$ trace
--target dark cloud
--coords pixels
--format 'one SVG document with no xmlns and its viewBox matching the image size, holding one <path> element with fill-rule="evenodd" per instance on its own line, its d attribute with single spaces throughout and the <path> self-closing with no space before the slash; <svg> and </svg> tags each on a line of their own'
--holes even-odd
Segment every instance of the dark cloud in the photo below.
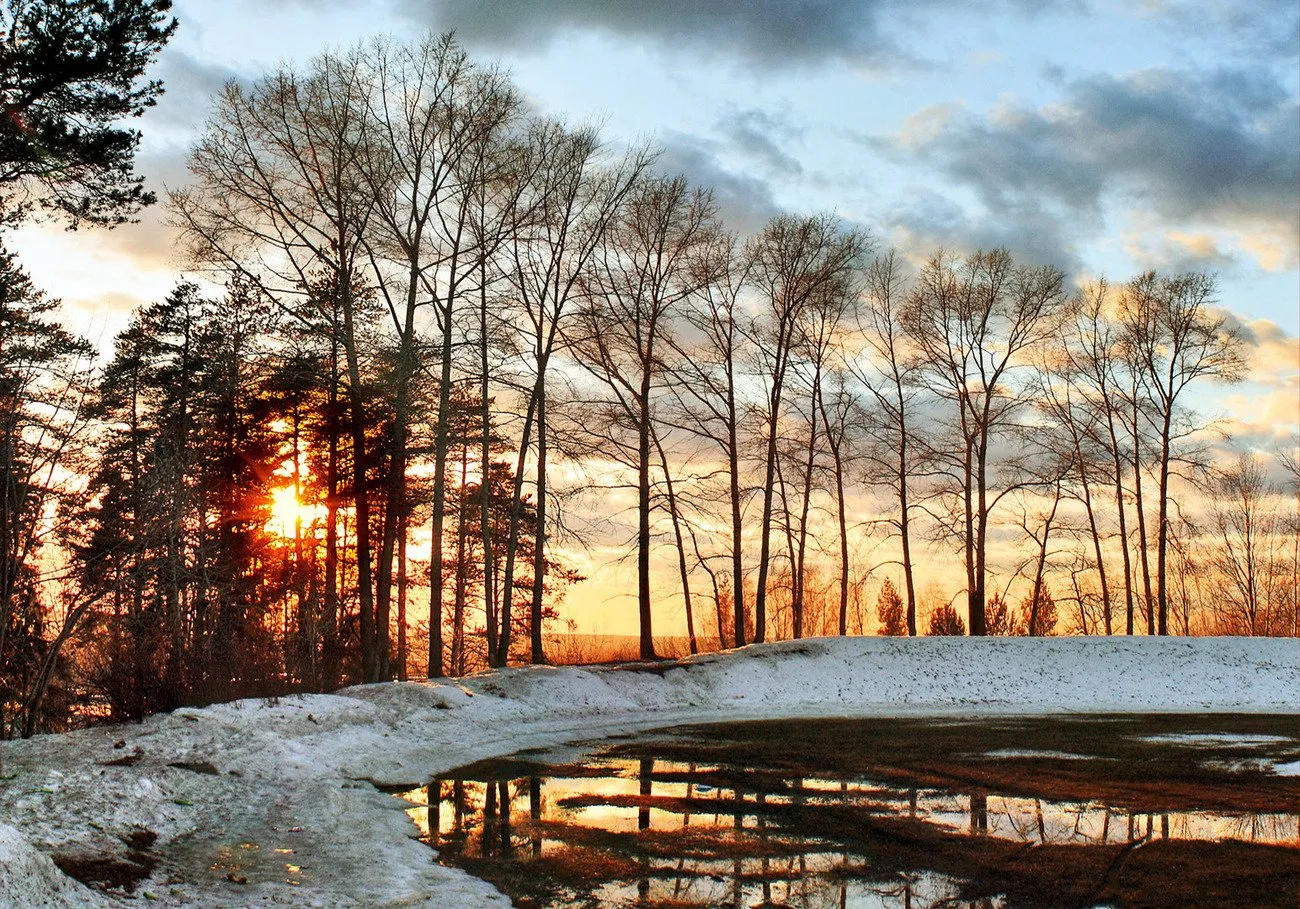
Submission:
<svg viewBox="0 0 1300 909">
<path fill-rule="evenodd" d="M 401 0 L 404 14 L 430 22 L 434 27 L 455 29 L 467 42 L 519 49 L 542 46 L 559 33 L 571 30 L 597 31 L 621 37 L 650 40 L 666 47 L 729 57 L 767 68 L 841 60 L 864 66 L 883 67 L 913 61 L 912 55 L 891 36 L 893 22 L 915 10 L 953 6 L 953 0 L 539 0 L 523 3 L 512 0 Z M 999 0 L 998 7 L 1033 13 L 1052 6 L 1077 8 L 1081 0 Z"/>
<path fill-rule="evenodd" d="M 1011 212 L 1025 208 L 1048 212 L 1055 208 L 1072 222 L 1071 229 L 1100 227 L 1103 204 L 1112 200 L 1127 201 L 1129 208 L 1176 225 L 1197 224 L 1245 230 L 1286 231 L 1294 244 L 1300 225 L 1296 188 L 1300 178 L 1300 104 L 1279 82 L 1261 71 L 1223 70 L 1200 74 L 1154 69 L 1119 77 L 1099 76 L 1071 83 L 1062 102 L 1047 107 L 1002 109 L 985 118 L 951 107 L 919 116 L 903 134 L 876 146 L 906 160 L 929 164 L 960 185 L 972 189 L 989 212 Z"/>
<path fill-rule="evenodd" d="M 572 29 L 601 31 L 623 37 L 652 38 L 669 45 L 739 52 L 757 62 L 779 65 L 820 61 L 828 57 L 868 61 L 892 59 L 899 51 L 880 38 L 878 20 L 882 0 L 803 0 L 707 0 L 540 0 L 524 4 L 508 0 L 442 0 L 436 3 L 408 0 L 409 9 L 427 8 L 438 26 L 455 28 L 468 41 L 518 47 L 546 41 L 560 31 Z"/>
<path fill-rule="evenodd" d="M 196 129 L 201 126 L 218 91 L 230 80 L 239 78 L 241 74 L 227 67 L 202 61 L 176 48 L 167 48 L 160 56 L 157 67 L 149 74 L 164 81 L 164 93 L 157 106 L 146 113 L 144 121 L 151 133 L 160 130 L 179 130 Z"/>
<path fill-rule="evenodd" d="M 717 125 L 721 133 L 738 149 L 753 159 L 771 173 L 787 177 L 799 176 L 804 172 L 801 163 L 786 150 L 790 144 L 797 141 L 803 132 L 780 117 L 761 109 L 747 109 L 729 112 L 720 119 Z"/>
<path fill-rule="evenodd" d="M 1257 59 L 1262 56 L 1279 58 L 1294 73 L 1297 37 L 1300 32 L 1300 5 L 1293 0 L 1143 0 L 1137 7 L 1140 12 L 1166 24 L 1174 34 L 1191 43 L 1212 45 L 1216 53 L 1231 53 L 1242 59 Z"/>
<path fill-rule="evenodd" d="M 773 198 L 771 187 L 763 180 L 753 176 L 734 172 L 724 167 L 717 158 L 718 144 L 706 139 L 680 133 L 670 133 L 661 141 L 662 151 L 657 163 L 661 172 L 672 175 L 681 174 L 694 185 L 712 189 L 724 221 L 729 228 L 743 235 L 755 233 L 773 216 L 782 211 Z"/>
<path fill-rule="evenodd" d="M 1029 201 L 1011 206 L 995 214 L 975 215 L 959 204 L 931 190 L 914 188 L 910 200 L 885 214 L 883 221 L 890 243 L 916 263 L 940 248 L 959 253 L 1005 247 L 1020 261 L 1036 265 L 1051 264 L 1074 275 L 1083 269 L 1074 240 L 1064 232 L 1065 220 Z"/>
</svg>

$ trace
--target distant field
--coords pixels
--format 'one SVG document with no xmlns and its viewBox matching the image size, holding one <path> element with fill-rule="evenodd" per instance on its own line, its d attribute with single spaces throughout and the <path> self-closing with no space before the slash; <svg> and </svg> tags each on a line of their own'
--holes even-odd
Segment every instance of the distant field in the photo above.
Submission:
<svg viewBox="0 0 1300 909">
<path fill-rule="evenodd" d="M 608 662 L 619 660 L 634 660 L 639 658 L 639 638 L 634 635 L 567 634 L 556 634 L 546 636 L 546 654 L 548 661 L 557 664 L 573 665 Z M 690 654 L 689 639 L 684 636 L 656 636 L 654 640 L 657 655 L 668 657 L 681 657 Z M 697 638 L 699 652 L 711 652 L 719 649 L 717 638 Z"/>
</svg>

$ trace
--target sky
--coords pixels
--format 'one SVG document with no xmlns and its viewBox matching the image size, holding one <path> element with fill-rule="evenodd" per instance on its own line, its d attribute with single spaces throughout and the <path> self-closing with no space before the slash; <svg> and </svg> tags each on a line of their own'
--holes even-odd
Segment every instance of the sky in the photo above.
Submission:
<svg viewBox="0 0 1300 909">
<path fill-rule="evenodd" d="M 598 122 L 611 145 L 649 140 L 662 148 L 660 167 L 714 188 L 729 223 L 745 234 L 775 213 L 832 210 L 915 261 L 940 246 L 954 250 L 1005 245 L 1020 259 L 1058 265 L 1079 282 L 1103 274 L 1119 282 L 1147 269 L 1206 269 L 1218 275 L 1220 302 L 1251 347 L 1252 375 L 1245 385 L 1202 393 L 1201 409 L 1227 419 L 1244 444 L 1267 450 L 1300 424 L 1300 24 L 1296 0 L 996 0 L 975 5 L 947 0 L 417 0 L 177 0 L 178 32 L 155 67 L 168 92 L 138 123 L 144 137 L 137 165 L 155 190 L 184 185 L 186 155 L 206 116 L 212 93 L 230 78 L 244 81 L 377 34 L 416 39 L 425 31 L 453 29 L 476 57 L 501 62 L 537 109 L 575 123 Z M 53 224 L 25 226 L 10 242 L 40 286 L 65 300 L 71 326 L 107 347 L 133 307 L 162 297 L 184 272 L 161 204 L 134 226 L 70 233 Z"/>
</svg>

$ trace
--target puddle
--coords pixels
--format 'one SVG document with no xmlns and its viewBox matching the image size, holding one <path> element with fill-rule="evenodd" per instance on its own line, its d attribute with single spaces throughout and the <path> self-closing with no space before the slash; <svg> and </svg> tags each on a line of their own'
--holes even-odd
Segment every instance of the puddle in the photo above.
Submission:
<svg viewBox="0 0 1300 909">
<path fill-rule="evenodd" d="M 1073 717 L 961 723 L 896 720 L 745 723 L 693 728 L 480 762 L 401 794 L 423 839 L 436 849 L 441 860 L 491 881 L 521 907 L 810 907 L 1183 906 L 1296 906 L 1300 896 L 1300 807 L 1295 780 L 1264 771 L 1244 759 L 1300 757 L 1295 717 Z M 1196 750 L 1176 746 L 1173 736 L 1198 737 Z"/>
<path fill-rule="evenodd" d="M 129 895 L 134 893 L 138 884 L 149 877 L 158 863 L 157 857 L 138 850 L 131 850 L 124 854 L 88 851 L 55 853 L 52 858 L 56 866 L 66 874 L 86 885 L 107 891 L 120 890 Z"/>
</svg>

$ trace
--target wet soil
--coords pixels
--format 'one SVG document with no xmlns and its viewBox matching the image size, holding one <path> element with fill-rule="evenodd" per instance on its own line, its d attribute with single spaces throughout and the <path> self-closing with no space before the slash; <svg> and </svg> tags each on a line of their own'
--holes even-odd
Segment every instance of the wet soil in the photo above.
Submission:
<svg viewBox="0 0 1300 909">
<path fill-rule="evenodd" d="M 471 765 L 402 795 L 439 858 L 495 883 L 520 907 L 855 906 L 1081 907 L 1300 906 L 1300 779 L 1273 774 L 1272 765 L 1300 758 L 1300 717 L 1188 715 L 939 720 L 902 719 L 751 722 L 677 729 L 550 755 L 533 753 Z"/>
</svg>

